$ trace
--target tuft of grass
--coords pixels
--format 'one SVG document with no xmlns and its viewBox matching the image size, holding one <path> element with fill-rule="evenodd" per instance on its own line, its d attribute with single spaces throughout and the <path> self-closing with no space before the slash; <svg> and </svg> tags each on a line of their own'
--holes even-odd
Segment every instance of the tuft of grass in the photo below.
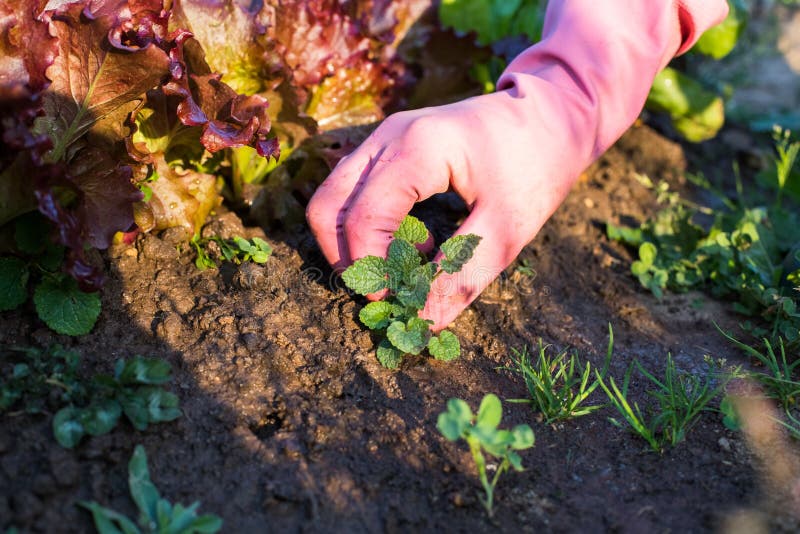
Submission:
<svg viewBox="0 0 800 534">
<path fill-rule="evenodd" d="M 596 379 L 590 382 L 592 372 L 591 363 L 582 364 L 577 353 L 564 350 L 552 356 L 547 353 L 549 348 L 540 338 L 535 362 L 525 346 L 520 352 L 512 348 L 511 365 L 502 368 L 523 377 L 530 397 L 525 399 L 511 399 L 507 402 L 529 404 L 533 409 L 542 414 L 546 423 L 566 420 L 590 414 L 600 409 L 604 405 L 584 405 L 588 398 L 600 385 L 600 381 Z M 613 332 L 609 324 L 609 339 L 605 363 L 602 372 L 598 374 L 605 377 L 613 350 Z"/>
<path fill-rule="evenodd" d="M 613 377 L 609 377 L 607 386 L 599 372 L 595 373 L 612 406 L 622 415 L 623 422 L 614 418 L 609 418 L 612 423 L 621 428 L 628 426 L 646 441 L 654 452 L 663 452 L 667 445 L 674 446 L 683 441 L 689 431 L 697 422 L 704 411 L 719 411 L 711 406 L 711 401 L 721 393 L 731 378 L 738 374 L 738 369 L 730 373 L 717 373 L 717 365 L 708 358 L 708 373 L 702 378 L 687 372 L 682 372 L 677 369 L 670 353 L 667 357 L 665 372 L 662 379 L 647 371 L 637 360 L 631 365 L 625 375 L 622 388 L 618 387 Z M 628 398 L 628 390 L 634 368 L 655 388 L 647 390 L 647 395 L 653 400 L 650 412 L 643 411 L 636 402 L 631 403 Z"/>
</svg>

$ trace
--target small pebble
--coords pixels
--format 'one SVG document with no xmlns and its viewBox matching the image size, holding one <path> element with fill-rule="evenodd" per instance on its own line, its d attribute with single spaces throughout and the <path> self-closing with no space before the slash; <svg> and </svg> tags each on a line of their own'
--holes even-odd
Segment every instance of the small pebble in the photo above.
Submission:
<svg viewBox="0 0 800 534">
<path fill-rule="evenodd" d="M 727 438 L 723 437 L 721 437 L 718 441 L 718 443 L 722 449 L 730 453 L 731 447 L 730 441 Z"/>
<path fill-rule="evenodd" d="M 584 198 L 584 204 L 587 208 L 591 209 L 595 207 L 595 205 L 594 201 L 590 198 L 586 197 L 588 198 Z"/>
</svg>

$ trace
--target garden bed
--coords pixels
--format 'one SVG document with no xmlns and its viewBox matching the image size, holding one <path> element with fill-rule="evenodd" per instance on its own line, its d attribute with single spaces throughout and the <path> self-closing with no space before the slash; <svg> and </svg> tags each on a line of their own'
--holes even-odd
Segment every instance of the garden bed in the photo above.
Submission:
<svg viewBox="0 0 800 534">
<path fill-rule="evenodd" d="M 399 372 L 385 369 L 376 361 L 373 340 L 357 320 L 358 304 L 326 266 L 307 227 L 265 234 L 275 251 L 264 266 L 246 263 L 201 271 L 194 266 L 194 253 L 170 232 L 139 236 L 132 245 L 115 244 L 104 257 L 110 277 L 103 291 L 103 313 L 91 334 L 76 339 L 52 334 L 30 308 L 0 315 L 0 345 L 47 346 L 57 343 L 77 349 L 94 368 L 109 371 L 115 360 L 140 354 L 168 359 L 175 376 L 169 388 L 180 396 L 183 417 L 137 433 L 127 422 L 108 435 L 88 438 L 71 451 L 63 449 L 53 440 L 50 416 L 4 416 L 0 428 L 0 530 L 16 527 L 22 532 L 85 532 L 91 529 L 91 515 L 75 505 L 78 500 L 93 500 L 134 516 L 127 489 L 127 463 L 136 444 L 145 446 L 154 483 L 174 502 L 202 501 L 201 511 L 221 516 L 224 532 L 593 531 L 712 531 L 746 508 L 770 511 L 770 493 L 761 482 L 761 470 L 740 434 L 725 429 L 718 414 L 706 413 L 684 442 L 662 454 L 647 451 L 645 442 L 609 423 L 610 409 L 555 425 L 542 424 L 526 405 L 504 403 L 505 424 L 530 423 L 536 435 L 535 448 L 522 452 L 525 472 L 505 474 L 498 487 L 494 519 L 488 519 L 477 498 L 479 486 L 467 447 L 446 441 L 436 429 L 436 419 L 450 397 L 460 397 L 476 407 L 484 393 L 493 392 L 503 399 L 524 397 L 524 383 L 498 368 L 509 363 L 510 350 L 543 341 L 559 348 L 574 347 L 595 366 L 602 366 L 610 322 L 616 335 L 610 372 L 619 379 L 635 357 L 649 370 L 661 372 L 669 352 L 683 371 L 703 370 L 703 355 L 744 361 L 716 331 L 711 320 L 730 329 L 738 321 L 726 305 L 699 294 L 667 295 L 659 302 L 630 275 L 630 252 L 605 238 L 604 222 L 624 216 L 642 220 L 655 209 L 654 196 L 633 177 L 639 172 L 683 188 L 686 163 L 682 148 L 645 126 L 636 126 L 582 177 L 566 202 L 521 255 L 534 273 L 509 268 L 452 326 L 463 346 L 461 359 L 448 364 L 418 357 L 405 360 Z M 442 241 L 463 215 L 457 203 L 446 197 L 423 203 L 417 213 Z M 236 214 L 220 211 L 212 223 L 215 235 L 263 236 L 261 229 L 243 228 Z M 644 401 L 643 382 L 632 384 L 633 399 Z M 793 525 L 778 514 L 772 526 Z"/>
</svg>

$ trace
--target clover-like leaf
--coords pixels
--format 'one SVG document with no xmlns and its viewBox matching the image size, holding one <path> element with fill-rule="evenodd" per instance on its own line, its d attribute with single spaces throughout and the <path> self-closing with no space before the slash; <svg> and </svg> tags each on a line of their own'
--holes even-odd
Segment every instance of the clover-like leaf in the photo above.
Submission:
<svg viewBox="0 0 800 534">
<path fill-rule="evenodd" d="M 159 387 L 151 386 L 138 388 L 136 395 L 144 400 L 144 403 L 147 408 L 148 422 L 153 423 L 171 421 L 179 417 L 181 413 L 178 407 L 179 403 L 178 397 L 174 394 L 166 391 Z"/>
<path fill-rule="evenodd" d="M 146 358 L 139 356 L 135 356 L 132 360 L 128 361 L 123 359 L 117 361 L 115 368 L 115 377 L 121 384 L 140 384 L 155 385 L 167 383 L 171 378 L 171 367 L 169 363 L 163 360 L 154 358 Z"/>
<path fill-rule="evenodd" d="M 420 244 L 425 243 L 428 239 L 429 233 L 423 222 L 416 218 L 408 214 L 403 220 L 398 230 L 394 233 L 394 237 L 405 240 L 412 244 Z"/>
<path fill-rule="evenodd" d="M 476 420 L 476 427 L 480 427 L 486 429 L 496 429 L 502 418 L 502 407 L 500 399 L 495 395 L 490 393 L 484 396 L 479 408 Z"/>
<path fill-rule="evenodd" d="M 516 450 L 522 450 L 533 447 L 535 443 L 535 436 L 533 430 L 525 424 L 514 426 L 511 432 L 512 433 L 513 441 L 511 447 Z"/>
<path fill-rule="evenodd" d="M 450 331 L 444 330 L 437 336 L 432 336 L 428 343 L 428 350 L 435 359 L 443 361 L 451 361 L 457 359 L 460 354 L 460 343 L 457 337 Z"/>
<path fill-rule="evenodd" d="M 106 399 L 81 410 L 80 417 L 80 421 L 86 433 L 93 436 L 97 436 L 105 434 L 111 431 L 117 424 L 122 412 L 121 406 L 116 400 L 110 399 Z"/>
<path fill-rule="evenodd" d="M 68 406 L 58 411 L 54 417 L 52 424 L 55 437 L 59 444 L 66 448 L 72 448 L 76 446 L 85 434 L 85 430 L 80 421 L 81 415 L 81 410 L 73 406 Z"/>
<path fill-rule="evenodd" d="M 437 427 L 442 434 L 450 441 L 454 441 L 460 438 L 466 429 L 471 425 L 473 417 L 472 411 L 467 403 L 461 399 L 453 398 L 447 402 L 447 411 L 440 414 L 437 421 Z"/>
<path fill-rule="evenodd" d="M 387 339 L 382 340 L 377 349 L 377 357 L 380 363 L 385 367 L 391 369 L 397 369 L 402 361 L 403 353 L 392 345 L 392 343 Z"/>
<path fill-rule="evenodd" d="M 460 271 L 465 263 L 471 259 L 477 246 L 482 238 L 474 234 L 453 236 L 441 245 L 440 249 L 444 257 L 440 262 L 440 266 L 442 270 L 450 274 Z"/>
<path fill-rule="evenodd" d="M 359 318 L 364 325 L 373 330 L 375 330 L 387 327 L 392 316 L 393 308 L 392 304 L 385 301 L 378 301 L 367 304 L 359 313 Z"/>
<path fill-rule="evenodd" d="M 418 355 L 427 345 L 428 340 L 430 336 L 429 322 L 417 317 L 411 317 L 406 324 L 400 321 L 395 321 L 390 324 L 387 330 L 387 337 L 392 345 L 404 353 Z"/>
<path fill-rule="evenodd" d="M 386 260 L 376 256 L 367 256 L 356 261 L 342 273 L 342 278 L 347 286 L 352 290 L 358 294 L 365 295 L 379 291 L 386 288 L 388 283 L 387 278 L 388 269 Z"/>
</svg>

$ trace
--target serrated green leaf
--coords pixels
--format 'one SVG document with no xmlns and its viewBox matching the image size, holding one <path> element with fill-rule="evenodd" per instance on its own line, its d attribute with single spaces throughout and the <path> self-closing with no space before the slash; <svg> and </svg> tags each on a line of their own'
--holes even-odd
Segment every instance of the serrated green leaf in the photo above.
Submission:
<svg viewBox="0 0 800 534">
<path fill-rule="evenodd" d="M 426 347 L 430 335 L 429 323 L 426 321 L 417 317 L 411 317 L 406 324 L 399 321 L 392 322 L 387 329 L 387 337 L 392 344 L 402 352 L 417 355 Z"/>
<path fill-rule="evenodd" d="M 425 264 L 416 268 L 409 274 L 404 282 L 396 292 L 396 297 L 404 306 L 416 309 L 422 309 L 425 305 L 430 289 L 432 276 L 430 264 Z"/>
<path fill-rule="evenodd" d="M 72 406 L 68 406 L 58 411 L 53 419 L 52 425 L 55 438 L 62 447 L 69 448 L 75 447 L 86 433 L 80 421 L 81 417 L 81 410 Z"/>
<path fill-rule="evenodd" d="M 0 260 L 0 311 L 7 311 L 15 309 L 27 300 L 27 285 L 29 277 L 29 272 L 26 263 L 18 258 L 12 257 L 2 257 Z"/>
<path fill-rule="evenodd" d="M 382 340 L 377 349 L 377 357 L 380 363 L 385 367 L 391 369 L 397 369 L 402 361 L 403 353 L 394 347 L 388 339 Z"/>
<path fill-rule="evenodd" d="M 432 336 L 428 343 L 428 350 L 435 359 L 443 361 L 451 361 L 457 359 L 460 354 L 460 343 L 457 337 L 450 331 L 444 330 L 437 336 Z"/>
<path fill-rule="evenodd" d="M 53 330 L 64 335 L 78 336 L 86 334 L 91 331 L 96 322 L 101 310 L 101 301 L 98 293 L 84 293 L 79 289 L 76 281 L 70 277 L 63 275 L 56 277 L 46 277 L 36 288 L 34 294 L 34 302 L 38 316 Z"/>
<path fill-rule="evenodd" d="M 87 434 L 94 436 L 102 435 L 111 431 L 117 424 L 122 412 L 121 406 L 116 400 L 110 399 L 106 399 L 81 410 L 80 417 L 80 422 Z"/>
<path fill-rule="evenodd" d="M 398 230 L 394 233 L 394 237 L 405 240 L 412 244 L 421 244 L 426 242 L 429 236 L 429 232 L 423 223 L 415 217 L 408 215 L 403 220 Z"/>
<path fill-rule="evenodd" d="M 465 263 L 466 263 L 472 258 L 475 249 L 481 240 L 482 237 L 472 234 L 453 236 L 442 244 L 440 250 L 444 256 L 440 263 L 441 269 L 450 274 L 460 271 Z"/>
<path fill-rule="evenodd" d="M 388 286 L 391 290 L 396 291 L 403 286 L 404 283 L 414 270 L 421 265 L 421 258 L 420 254 L 414 245 L 402 239 L 395 239 L 390 244 L 388 249 L 387 260 L 388 273 L 389 277 Z"/>
<path fill-rule="evenodd" d="M 347 286 L 352 290 L 358 294 L 365 295 L 379 291 L 386 288 L 388 283 L 387 277 L 388 269 L 387 262 L 382 258 L 375 256 L 367 256 L 356 261 L 342 273 L 342 278 Z"/>
<path fill-rule="evenodd" d="M 373 330 L 381 329 L 387 327 L 390 321 L 393 309 L 393 305 L 385 301 L 377 301 L 368 304 L 359 311 L 359 319 L 364 325 Z"/>
</svg>

